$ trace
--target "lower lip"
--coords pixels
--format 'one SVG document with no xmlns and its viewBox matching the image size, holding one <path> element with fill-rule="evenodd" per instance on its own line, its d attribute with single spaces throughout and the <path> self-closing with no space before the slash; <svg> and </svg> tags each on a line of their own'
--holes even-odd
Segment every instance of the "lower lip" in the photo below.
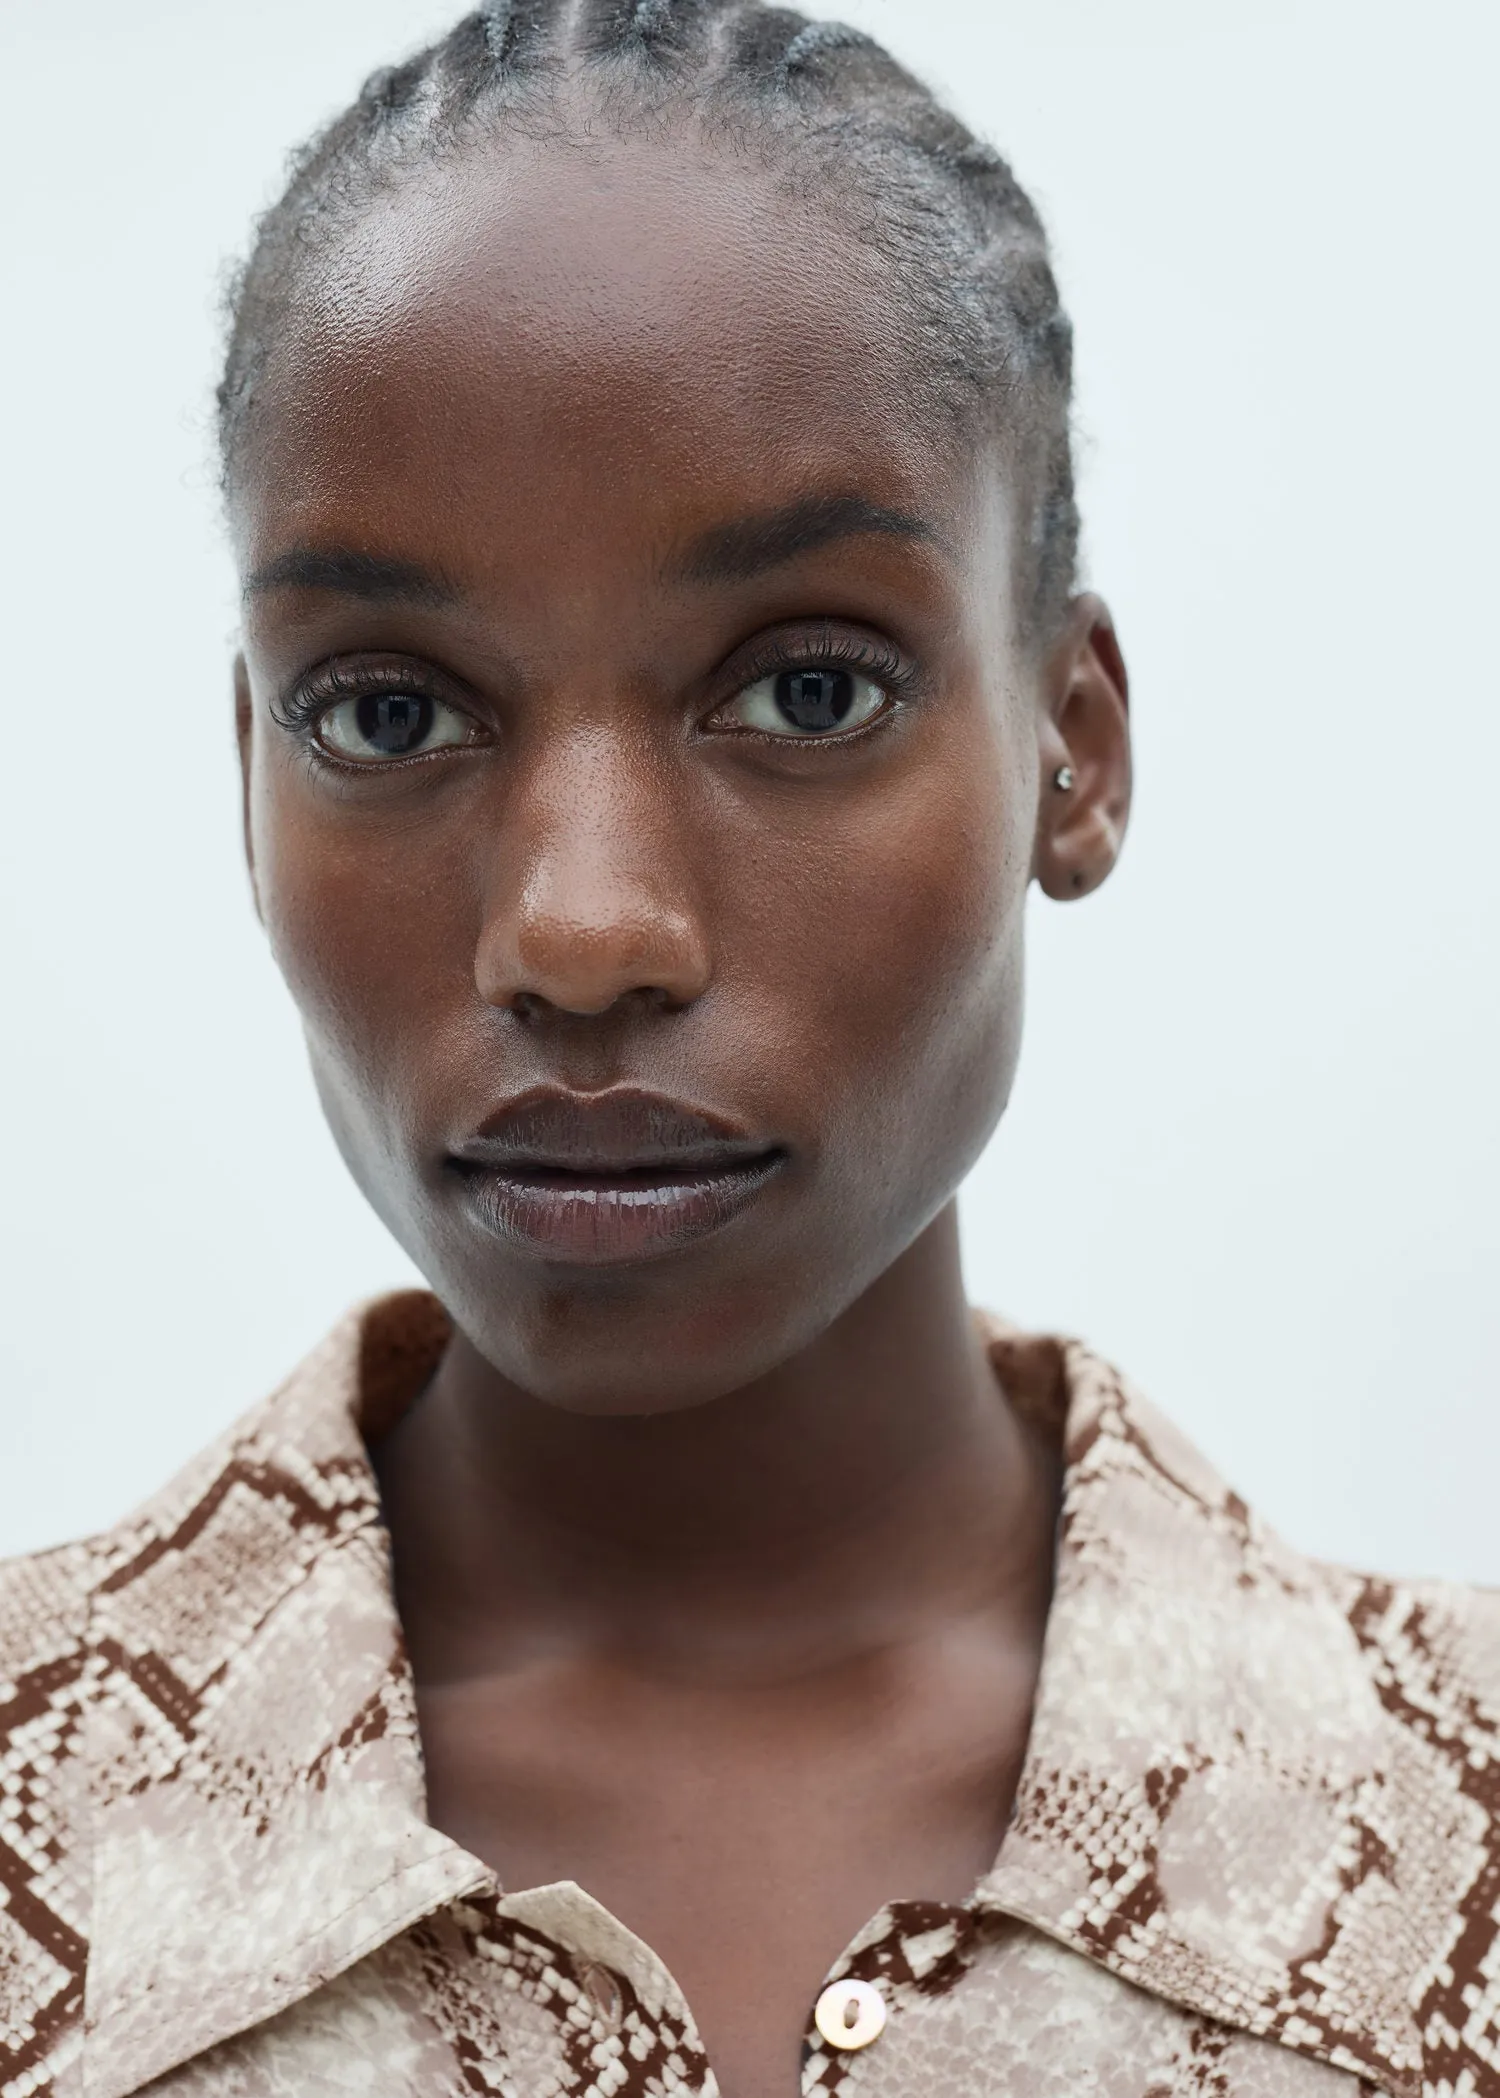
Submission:
<svg viewBox="0 0 1500 2098">
<path fill-rule="evenodd" d="M 471 1208 L 488 1230 L 511 1243 L 550 1258 L 583 1265 L 607 1265 L 647 1259 L 681 1247 L 721 1229 L 758 1197 L 784 1163 L 784 1154 L 776 1153 L 722 1167 L 692 1169 L 677 1178 L 668 1173 L 589 1180 L 584 1175 L 506 1172 L 503 1168 L 464 1167 L 462 1176 Z"/>
</svg>

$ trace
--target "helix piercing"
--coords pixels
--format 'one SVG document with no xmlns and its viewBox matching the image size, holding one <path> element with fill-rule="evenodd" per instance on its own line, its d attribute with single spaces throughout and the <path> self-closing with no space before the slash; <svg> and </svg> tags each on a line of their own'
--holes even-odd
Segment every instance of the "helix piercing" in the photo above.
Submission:
<svg viewBox="0 0 1500 2098">
<path fill-rule="evenodd" d="M 1075 774 L 1073 768 L 1069 765 L 1064 764 L 1057 769 L 1053 777 L 1053 787 L 1060 792 L 1066 792 L 1072 789 L 1075 782 Z"/>
</svg>

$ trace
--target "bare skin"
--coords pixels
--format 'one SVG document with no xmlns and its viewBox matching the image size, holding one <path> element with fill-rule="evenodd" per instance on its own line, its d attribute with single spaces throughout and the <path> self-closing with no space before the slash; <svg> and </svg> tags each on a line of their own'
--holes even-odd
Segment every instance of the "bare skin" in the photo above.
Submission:
<svg viewBox="0 0 1500 2098">
<path fill-rule="evenodd" d="M 302 1015 L 330 1122 L 358 1181 L 450 1308 L 457 1332 L 434 1383 L 378 1449 L 436 1822 L 517 1887 L 574 1878 L 656 1948 L 685 1988 L 727 2098 L 790 2098 L 813 1997 L 849 1937 L 888 1899 L 963 1899 L 995 1856 L 1023 1754 L 1049 1596 L 1056 1466 L 997 1391 L 963 1303 L 953 1193 L 1002 1113 L 1018 1054 L 1026 887 L 1069 898 L 1098 885 L 1119 851 L 1129 793 L 1124 671 L 1103 606 L 1080 598 L 1060 632 L 1024 645 L 1010 607 L 1014 498 L 997 444 L 962 442 L 912 387 L 876 261 L 745 167 L 635 141 L 564 159 L 516 154 L 402 190 L 314 267 L 268 372 L 238 481 L 234 521 L 248 586 L 239 716 L 256 899 Z M 758 727 L 786 666 L 837 666 L 869 716 L 826 737 Z M 350 754 L 361 701 L 395 692 L 441 725 L 414 755 Z M 732 1155 L 678 1171 L 627 1152 L 629 1130 L 706 1131 Z"/>
</svg>

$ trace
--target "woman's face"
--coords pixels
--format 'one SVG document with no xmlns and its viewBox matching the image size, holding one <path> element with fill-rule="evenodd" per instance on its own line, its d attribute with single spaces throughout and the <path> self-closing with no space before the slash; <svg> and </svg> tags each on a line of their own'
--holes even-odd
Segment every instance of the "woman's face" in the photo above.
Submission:
<svg viewBox="0 0 1500 2098">
<path fill-rule="evenodd" d="M 520 1385 L 565 1407 L 623 1412 L 689 1405 L 741 1386 L 814 1339 L 887 1269 L 942 1211 L 995 1125 L 1012 1081 L 1021 1023 L 1023 897 L 1035 871 L 1059 894 L 1103 878 L 1124 808 L 1123 709 L 1082 619 L 1040 665 L 1014 635 L 1008 485 L 989 446 L 959 443 L 903 365 L 901 317 L 877 258 L 746 168 L 637 140 L 577 153 L 529 148 L 407 184 L 310 265 L 253 410 L 237 481 L 234 523 L 248 589 L 240 706 L 250 848 L 260 912 L 303 1019 L 327 1116 L 358 1183 L 484 1356 Z M 1071 755 L 1078 781 L 1060 793 L 1051 775 Z"/>
</svg>

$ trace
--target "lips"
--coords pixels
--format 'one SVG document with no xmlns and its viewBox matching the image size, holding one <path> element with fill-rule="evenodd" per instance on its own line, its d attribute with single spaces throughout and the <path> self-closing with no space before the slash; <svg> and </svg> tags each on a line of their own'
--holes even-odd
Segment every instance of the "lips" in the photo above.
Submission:
<svg viewBox="0 0 1500 2098">
<path fill-rule="evenodd" d="M 448 1158 L 471 1212 L 483 1227 L 516 1246 L 554 1260 L 596 1265 L 642 1260 L 676 1249 L 725 1226 L 756 1198 L 787 1161 L 783 1148 L 751 1136 L 718 1115 L 635 1089 L 584 1095 L 550 1089 L 530 1093 L 493 1114 Z"/>
</svg>

